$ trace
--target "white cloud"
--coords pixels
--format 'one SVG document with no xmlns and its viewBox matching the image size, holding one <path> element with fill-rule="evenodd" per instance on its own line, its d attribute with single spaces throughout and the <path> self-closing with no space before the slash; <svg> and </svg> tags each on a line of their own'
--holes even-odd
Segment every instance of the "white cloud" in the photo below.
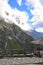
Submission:
<svg viewBox="0 0 43 65">
<path fill-rule="evenodd" d="M 20 7 L 22 4 L 22 0 L 16 0 Z"/>
<path fill-rule="evenodd" d="M 43 32 L 43 27 L 39 28 L 37 28 L 36 31 L 41 32 Z"/>
<path fill-rule="evenodd" d="M 7 21 L 5 22 L 10 22 L 7 20 L 9 20 L 13 21 L 9 23 L 14 23 L 20 27 L 22 28 L 20 29 L 27 30 L 31 29 L 31 26 L 27 23 L 28 19 L 31 23 L 32 21 L 32 25 L 35 30 L 40 32 L 40 29 L 41 31 L 43 27 L 42 23 L 43 25 L 43 7 L 42 2 L 43 4 L 42 0 L 26 0 L 26 3 L 25 3 L 27 6 L 32 5 L 34 8 L 34 10 L 30 10 L 33 15 L 34 15 L 32 19 L 30 21 L 29 19 L 28 15 L 29 16 L 26 11 L 20 11 L 16 8 L 12 9 L 8 3 L 8 0 L 0 0 L 0 16 L 1 16 Z M 22 0 L 17 0 L 18 3 L 21 7 L 22 3 Z M 20 21 L 19 25 L 16 20 L 17 17 Z M 6 13 L 6 12 L 10 14 L 8 16 Z M 39 28 L 37 28 L 38 25 Z M 42 30 L 41 32 L 43 32 Z M 4 4 L 3 5 L 3 3 L 4 3 Z M 39 25 L 39 23 L 40 23 L 40 24 Z"/>
<path fill-rule="evenodd" d="M 43 24 L 43 6 L 42 3 L 43 3 L 43 0 L 26 0 L 27 2 L 26 3 L 27 3 L 27 6 L 30 6 L 28 5 L 28 1 L 34 7 L 34 10 L 30 10 L 33 15 L 33 18 L 29 21 L 32 22 L 32 26 L 36 29 L 37 24 L 39 26 L 39 23 L 41 23 L 40 26 L 41 27 L 41 25 Z M 39 30 L 39 31 L 41 31 Z M 39 28 L 38 28 L 39 29 Z"/>
<path fill-rule="evenodd" d="M 14 16 L 18 21 L 16 22 L 14 22 L 21 27 L 21 29 L 25 30 L 29 30 L 30 28 L 30 27 L 27 23 L 29 17 L 28 16 L 27 12 L 23 11 L 18 11 L 20 10 L 17 9 L 13 10 L 13 13 L 15 13 Z M 19 24 L 17 23 L 18 22 L 19 22 Z M 19 21 L 20 20 L 20 22 Z"/>
<path fill-rule="evenodd" d="M 33 6 L 34 1 L 32 0 L 25 0 L 25 5 L 29 6 L 32 5 Z"/>
<path fill-rule="evenodd" d="M 40 0 L 41 5 L 43 5 L 43 0 Z"/>
<path fill-rule="evenodd" d="M 29 18 L 27 12 L 23 11 L 20 11 L 16 8 L 12 9 L 8 3 L 8 1 L 6 0 L 7 1 L 4 0 L 0 1 L 1 6 L 0 4 L 0 13 L 1 11 L 0 15 L 7 21 L 5 22 L 12 23 L 14 23 L 20 27 L 21 29 L 26 30 L 30 30 L 32 28 L 28 25 L 30 24 L 27 24 L 28 18 Z M 3 5 L 3 3 L 4 3 L 4 4 Z M 9 21 L 10 19 L 10 22 Z M 20 21 L 19 22 L 19 20 L 20 20 Z"/>
</svg>

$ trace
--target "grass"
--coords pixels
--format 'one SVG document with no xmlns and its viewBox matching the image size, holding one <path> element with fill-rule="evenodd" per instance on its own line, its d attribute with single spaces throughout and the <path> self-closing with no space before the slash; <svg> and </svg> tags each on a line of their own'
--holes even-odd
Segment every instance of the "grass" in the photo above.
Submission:
<svg viewBox="0 0 43 65">
<path fill-rule="evenodd" d="M 40 63 L 36 63 L 34 64 L 43 65 L 43 62 L 38 62 Z"/>
<path fill-rule="evenodd" d="M 38 62 L 40 63 L 27 63 L 15 64 L 11 64 L 14 65 L 31 65 L 29 64 L 36 65 L 43 65 L 43 62 Z"/>
</svg>

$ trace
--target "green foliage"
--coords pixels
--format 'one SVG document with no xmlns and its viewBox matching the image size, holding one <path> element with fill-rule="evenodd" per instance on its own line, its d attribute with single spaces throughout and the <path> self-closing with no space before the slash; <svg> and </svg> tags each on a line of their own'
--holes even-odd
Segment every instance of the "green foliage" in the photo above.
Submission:
<svg viewBox="0 0 43 65">
<path fill-rule="evenodd" d="M 10 24 L 3 21 L 3 20 L 0 20 L 0 48 L 3 49 L 3 50 L 5 54 L 13 54 L 13 53 L 27 53 L 27 52 L 29 53 L 30 51 L 32 51 L 32 49 L 30 43 L 32 40 L 35 40 L 31 36 L 26 34 L 27 33 L 20 29 L 19 27 L 16 25 L 15 24 Z M 12 49 L 18 49 L 17 51 L 14 51 Z M 5 49 L 11 49 L 11 50 L 8 51 L 8 50 Z M 19 49 L 20 49 L 20 50 Z M 2 53 L 2 52 L 1 53 Z"/>
</svg>

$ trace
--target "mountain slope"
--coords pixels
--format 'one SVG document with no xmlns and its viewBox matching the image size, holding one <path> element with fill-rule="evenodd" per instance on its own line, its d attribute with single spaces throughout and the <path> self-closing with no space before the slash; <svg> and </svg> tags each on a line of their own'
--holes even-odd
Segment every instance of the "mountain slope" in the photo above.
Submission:
<svg viewBox="0 0 43 65">
<path fill-rule="evenodd" d="M 16 25 L 15 24 L 11 24 L 7 23 L 3 20 L 0 20 L 0 49 L 5 49 L 3 50 L 10 49 L 22 49 L 26 51 L 27 52 L 31 50 L 32 50 L 30 42 L 34 40 L 34 38 L 32 36 L 28 35 Z"/>
<path fill-rule="evenodd" d="M 39 38 L 43 37 L 43 33 L 38 32 L 34 30 L 30 30 L 32 31 L 26 31 L 27 34 L 32 36 L 32 37 L 36 39 L 41 39 Z"/>
</svg>

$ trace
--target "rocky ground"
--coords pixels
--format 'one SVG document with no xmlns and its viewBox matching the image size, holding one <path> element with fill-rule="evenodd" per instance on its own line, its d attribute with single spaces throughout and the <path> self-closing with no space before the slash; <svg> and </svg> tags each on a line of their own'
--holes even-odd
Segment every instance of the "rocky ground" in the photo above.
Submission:
<svg viewBox="0 0 43 65">
<path fill-rule="evenodd" d="M 36 63 L 43 62 L 43 58 L 39 58 L 31 57 L 33 58 L 25 57 L 20 57 L 22 58 L 18 57 L 14 57 L 16 58 L 4 58 L 0 59 L 0 65 L 35 65 L 30 63 Z"/>
</svg>

